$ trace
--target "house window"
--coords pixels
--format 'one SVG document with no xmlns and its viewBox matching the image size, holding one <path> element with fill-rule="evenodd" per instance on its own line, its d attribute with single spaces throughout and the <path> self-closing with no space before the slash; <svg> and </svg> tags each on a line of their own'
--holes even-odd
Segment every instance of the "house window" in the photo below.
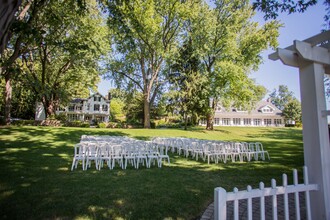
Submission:
<svg viewBox="0 0 330 220">
<path fill-rule="evenodd" d="M 100 102 L 101 101 L 101 97 L 94 96 L 94 101 L 96 102 Z"/>
<path fill-rule="evenodd" d="M 271 119 L 264 119 L 264 125 L 269 126 L 271 125 Z"/>
<path fill-rule="evenodd" d="M 74 107 L 76 106 L 71 105 L 73 106 L 69 106 L 69 111 L 74 111 Z"/>
<path fill-rule="evenodd" d="M 215 111 L 220 112 L 221 111 L 221 107 L 219 106 L 217 106 L 215 110 Z"/>
<path fill-rule="evenodd" d="M 241 123 L 241 119 L 239 118 L 233 118 L 233 124 L 236 125 L 240 125 Z"/>
<path fill-rule="evenodd" d="M 76 109 L 77 111 L 81 111 L 82 110 L 82 106 L 77 106 Z"/>
<path fill-rule="evenodd" d="M 251 125 L 251 119 L 249 118 L 244 118 L 243 121 L 244 125 Z"/>
<path fill-rule="evenodd" d="M 230 118 L 223 118 L 222 120 L 222 124 L 225 125 L 230 125 Z"/>
<path fill-rule="evenodd" d="M 206 119 L 201 119 L 200 122 L 201 125 L 206 125 Z"/>
<path fill-rule="evenodd" d="M 90 104 L 88 104 L 87 107 L 87 111 L 91 110 L 90 109 Z"/>
<path fill-rule="evenodd" d="M 280 119 L 274 119 L 274 123 L 277 127 L 278 126 L 282 124 L 282 120 Z"/>
<path fill-rule="evenodd" d="M 73 114 L 69 114 L 68 116 L 68 120 L 71 121 L 75 121 L 80 120 L 80 115 Z"/>
<path fill-rule="evenodd" d="M 107 110 L 108 112 L 108 105 L 102 105 L 102 110 L 106 112 Z"/>
<path fill-rule="evenodd" d="M 263 111 L 265 113 L 269 113 L 273 112 L 273 110 L 269 108 L 264 108 Z"/>
<path fill-rule="evenodd" d="M 261 125 L 261 119 L 254 119 L 254 125 L 258 126 Z"/>
<path fill-rule="evenodd" d="M 100 111 L 100 105 L 98 104 L 94 104 L 94 111 Z"/>
<path fill-rule="evenodd" d="M 218 118 L 214 118 L 214 123 L 215 125 L 219 125 L 220 123 L 220 119 Z"/>
</svg>

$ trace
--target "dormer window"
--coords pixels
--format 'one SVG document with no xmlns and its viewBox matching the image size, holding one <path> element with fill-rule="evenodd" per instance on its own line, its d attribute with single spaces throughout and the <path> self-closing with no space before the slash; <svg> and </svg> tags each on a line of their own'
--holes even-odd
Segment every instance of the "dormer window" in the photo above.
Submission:
<svg viewBox="0 0 330 220">
<path fill-rule="evenodd" d="M 100 102 L 101 101 L 101 97 L 94 96 L 94 101 L 96 102 Z"/>
<path fill-rule="evenodd" d="M 273 112 L 273 108 L 270 107 L 270 106 L 266 106 L 262 108 L 261 111 L 261 112 L 266 113 L 272 113 Z"/>
</svg>

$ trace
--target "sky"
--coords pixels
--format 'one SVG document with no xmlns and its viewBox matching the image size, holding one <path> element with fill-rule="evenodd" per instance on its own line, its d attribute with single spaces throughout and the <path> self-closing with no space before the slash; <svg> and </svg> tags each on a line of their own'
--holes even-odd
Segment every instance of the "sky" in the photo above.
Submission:
<svg viewBox="0 0 330 220">
<path fill-rule="evenodd" d="M 319 1 L 318 5 L 309 7 L 304 13 L 295 13 L 287 16 L 287 13 L 283 13 L 277 18 L 283 25 L 283 27 L 279 29 L 280 35 L 278 39 L 279 44 L 279 48 L 284 48 L 293 44 L 293 40 L 303 40 L 320 33 L 323 23 L 324 25 L 325 6 L 323 5 L 323 1 Z M 279 85 L 284 85 L 288 86 L 289 90 L 293 92 L 295 97 L 300 100 L 299 75 L 299 72 L 297 68 L 286 66 L 279 61 L 273 61 L 268 59 L 268 55 L 274 52 L 274 50 L 270 49 L 265 51 L 261 54 L 264 62 L 260 66 L 258 71 L 251 73 L 250 77 L 255 79 L 256 83 L 265 87 L 270 92 L 265 96 L 265 100 L 268 97 L 269 93 L 278 88 Z M 111 86 L 110 81 L 102 79 L 98 86 L 98 91 L 103 95 L 107 95 L 108 92 Z M 262 12 L 257 12 L 254 18 L 254 20 L 259 22 L 261 25 L 265 23 Z"/>
</svg>

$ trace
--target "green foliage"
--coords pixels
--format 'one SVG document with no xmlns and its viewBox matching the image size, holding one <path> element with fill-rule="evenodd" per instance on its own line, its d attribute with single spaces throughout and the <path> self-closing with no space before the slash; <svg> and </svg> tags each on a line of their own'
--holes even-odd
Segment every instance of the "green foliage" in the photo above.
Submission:
<svg viewBox="0 0 330 220">
<path fill-rule="evenodd" d="M 74 121 L 67 121 L 65 125 L 65 126 L 70 127 L 81 127 L 83 123 L 82 121 L 76 120 Z"/>
<path fill-rule="evenodd" d="M 111 119 L 115 121 L 123 121 L 125 118 L 125 113 L 124 111 L 125 103 L 118 98 L 112 98 L 110 104 L 110 109 Z"/>
<path fill-rule="evenodd" d="M 11 122 L 11 125 L 20 126 L 30 126 L 35 125 L 35 121 L 33 120 L 15 120 Z"/>
<path fill-rule="evenodd" d="M 290 0 L 288 1 L 267 0 L 266 0 L 254 0 L 253 4 L 253 8 L 263 12 L 265 13 L 264 18 L 267 19 L 275 19 L 279 16 L 279 12 L 288 12 L 286 13 L 291 14 L 297 12 L 298 12 L 302 13 L 306 11 L 307 8 L 316 4 L 318 0 L 297 1 Z M 327 5 L 330 3 L 327 1 L 325 1 L 325 4 Z"/>
<path fill-rule="evenodd" d="M 289 91 L 288 87 L 285 85 L 279 85 L 279 86 L 278 90 L 274 89 L 274 90 L 269 96 L 270 100 L 271 98 L 271 103 L 275 105 L 278 109 L 283 110 L 288 103 L 295 99 L 295 98 L 292 91 Z"/>
<path fill-rule="evenodd" d="M 84 122 L 79 126 L 85 128 L 89 128 L 90 127 L 90 123 L 88 122 Z"/>
<path fill-rule="evenodd" d="M 20 75 L 16 73 L 13 77 L 12 93 L 11 106 L 12 106 L 11 111 L 11 117 L 16 118 L 27 119 L 29 120 L 34 119 L 35 113 L 36 98 L 37 98 L 32 89 L 32 88 L 25 86 L 26 78 L 18 76 Z M 4 99 L 2 91 L 0 94 L 0 112 L 4 112 Z M 0 90 L 3 91 L 5 90 L 5 83 L 3 79 L 1 79 L 0 82 Z"/>
<path fill-rule="evenodd" d="M 134 1 L 108 1 L 109 17 L 109 23 L 114 32 L 113 39 L 115 44 L 113 60 L 110 62 L 109 67 L 110 74 L 118 86 L 125 87 L 128 89 L 138 90 L 143 93 L 144 127 L 150 127 L 150 107 L 154 104 L 155 98 L 159 93 L 167 73 L 163 71 L 163 64 L 165 60 L 175 53 L 177 44 L 179 44 L 183 26 L 190 12 L 193 1 L 189 0 L 188 1 L 164 0 L 159 1 L 153 0 L 148 1 L 140 0 Z"/>
<path fill-rule="evenodd" d="M 262 60 L 260 53 L 268 48 L 277 46 L 278 29 L 281 25 L 275 21 L 269 22 L 262 26 L 257 23 L 252 21 L 253 11 L 248 1 L 234 0 L 236 1 L 227 0 L 223 1 L 214 1 L 216 8 L 211 8 L 206 4 L 196 5 L 191 21 L 188 26 L 188 36 L 191 40 L 194 53 L 201 61 L 201 66 L 200 71 L 208 80 L 205 90 L 206 95 L 204 112 L 206 112 L 208 121 L 208 129 L 212 129 L 211 124 L 216 106 L 220 102 L 226 102 L 230 105 L 237 106 L 243 108 L 252 108 L 255 103 L 265 94 L 265 89 L 258 85 L 248 77 L 249 71 L 257 69 Z"/>
<path fill-rule="evenodd" d="M 103 122 L 97 124 L 97 128 L 106 128 L 107 126 L 107 124 Z"/>
<path fill-rule="evenodd" d="M 63 105 L 73 97 L 87 97 L 89 92 L 88 87 L 94 87 L 99 80 L 99 63 L 102 57 L 109 51 L 108 32 L 107 28 L 104 23 L 103 18 L 97 7 L 96 1 L 86 1 L 86 12 L 81 14 L 77 14 L 78 6 L 74 4 L 67 5 L 57 1 L 53 1 L 46 5 L 43 10 L 39 13 L 34 25 L 34 32 L 30 36 L 31 43 L 26 49 L 26 53 L 22 53 L 23 75 L 26 79 L 26 86 L 32 88 L 39 101 L 42 101 L 46 109 L 46 114 L 53 114 L 60 101 Z"/>
<path fill-rule="evenodd" d="M 300 126 L 302 121 L 301 103 L 296 99 L 292 99 L 285 105 L 283 110 L 282 113 L 286 121 L 287 122 L 294 121 L 296 125 L 296 126 Z"/>
<path fill-rule="evenodd" d="M 143 124 L 144 114 L 144 109 L 143 104 L 144 106 L 143 99 L 143 94 L 138 92 L 133 92 L 130 97 L 127 97 L 126 104 L 124 110 L 126 114 L 126 121 L 131 124 L 136 125 Z"/>
<path fill-rule="evenodd" d="M 127 93 L 128 92 L 121 89 L 115 88 L 111 89 L 110 88 L 109 92 L 111 96 L 111 100 L 113 99 L 124 100 L 126 99 L 128 95 Z"/>
<path fill-rule="evenodd" d="M 61 123 L 65 124 L 63 123 L 67 122 L 68 118 L 67 120 L 67 115 L 65 113 L 61 113 L 56 115 L 55 114 L 55 119 L 60 121 L 61 121 Z"/>
<path fill-rule="evenodd" d="M 207 102 L 205 102 L 205 99 L 208 99 L 208 94 L 205 92 L 208 85 L 208 80 L 205 75 L 200 72 L 200 61 L 198 56 L 194 54 L 194 49 L 191 40 L 188 40 L 180 49 L 178 55 L 171 66 L 171 71 L 169 75 L 169 81 L 171 84 L 170 90 L 167 96 L 169 100 L 167 107 L 171 112 L 176 111 L 180 113 L 185 121 L 186 126 L 188 118 L 195 114 L 200 115 L 205 114 L 204 110 L 206 107 Z M 185 125 L 185 129 L 187 128 Z"/>
</svg>

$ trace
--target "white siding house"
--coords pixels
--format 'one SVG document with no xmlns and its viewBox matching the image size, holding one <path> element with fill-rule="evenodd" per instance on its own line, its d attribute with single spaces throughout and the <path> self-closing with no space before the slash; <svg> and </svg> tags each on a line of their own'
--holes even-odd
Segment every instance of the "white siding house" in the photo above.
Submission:
<svg viewBox="0 0 330 220">
<path fill-rule="evenodd" d="M 99 93 L 95 93 L 86 99 L 80 98 L 73 99 L 69 104 L 69 105 L 64 108 L 58 108 L 55 114 L 66 114 L 69 121 L 77 121 L 75 120 L 84 121 L 88 121 L 91 123 L 98 121 L 99 122 L 108 122 L 110 114 L 110 101 Z M 38 114 L 36 114 L 36 120 L 44 120 L 45 115 L 39 112 L 43 111 L 43 107 L 40 111 L 40 106 L 37 110 Z"/>
<path fill-rule="evenodd" d="M 226 108 L 219 106 L 216 108 L 214 120 L 214 126 L 284 126 L 285 124 L 284 118 L 282 116 L 282 111 L 277 108 L 271 103 L 267 101 L 261 101 L 257 103 L 257 104 L 255 109 L 248 111 L 242 110 L 235 108 L 226 109 Z M 200 125 L 206 125 L 206 119 L 200 121 Z"/>
</svg>

